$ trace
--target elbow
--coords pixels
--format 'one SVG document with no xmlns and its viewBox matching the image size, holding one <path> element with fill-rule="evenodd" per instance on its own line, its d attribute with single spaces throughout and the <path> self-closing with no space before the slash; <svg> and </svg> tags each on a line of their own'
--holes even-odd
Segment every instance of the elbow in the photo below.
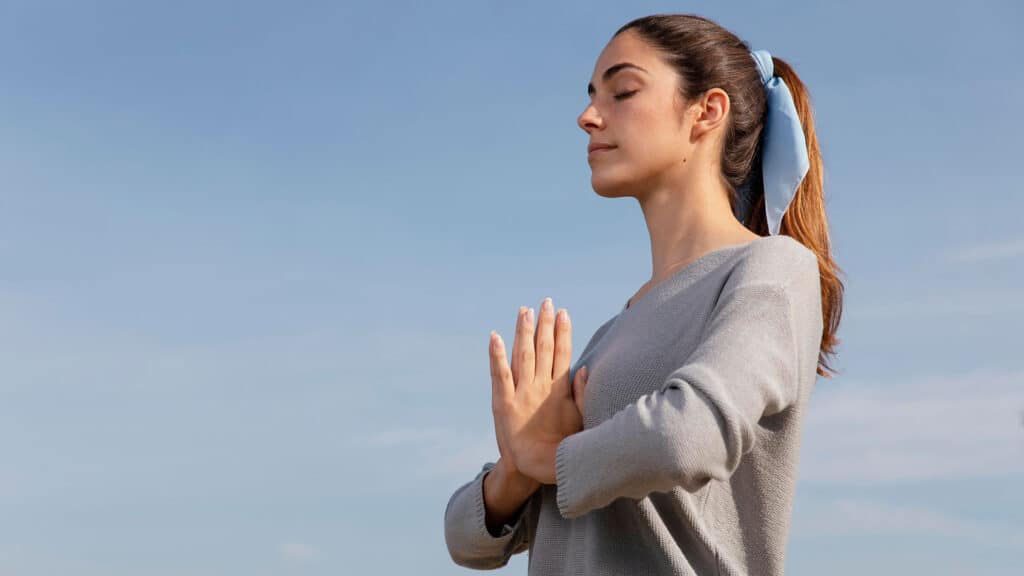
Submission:
<svg viewBox="0 0 1024 576">
<path fill-rule="evenodd" d="M 724 437 L 720 435 L 712 434 L 698 441 L 693 438 L 665 438 L 667 459 L 671 463 L 667 471 L 669 476 L 668 481 L 690 493 L 697 493 L 713 480 L 726 482 L 730 479 L 739 463 L 740 450 L 736 447 L 730 448 Z"/>
<path fill-rule="evenodd" d="M 695 494 L 705 487 L 713 478 L 705 474 L 691 473 L 681 470 L 676 473 L 675 485 L 682 488 L 687 492 L 691 494 Z"/>
<path fill-rule="evenodd" d="M 738 466 L 743 455 L 753 445 L 754 433 L 738 414 L 731 410 L 722 410 L 719 404 L 713 402 L 703 390 L 694 386 L 669 385 L 665 392 L 680 396 L 677 401 L 682 405 L 691 405 L 684 417 L 681 410 L 669 414 L 668 418 L 674 419 L 673 425 L 660 427 L 657 437 L 668 462 L 672 482 L 692 493 L 699 491 L 711 480 L 728 481 Z"/>
<path fill-rule="evenodd" d="M 665 440 L 670 444 L 665 453 L 669 455 L 668 460 L 671 464 L 666 471 L 666 477 L 663 482 L 671 488 L 679 487 L 692 494 L 698 492 L 713 479 L 721 479 L 724 475 L 714 472 L 715 466 L 709 466 L 709 462 L 702 463 L 696 460 L 695 446 L 680 446 L 680 442 L 670 439 Z"/>
</svg>

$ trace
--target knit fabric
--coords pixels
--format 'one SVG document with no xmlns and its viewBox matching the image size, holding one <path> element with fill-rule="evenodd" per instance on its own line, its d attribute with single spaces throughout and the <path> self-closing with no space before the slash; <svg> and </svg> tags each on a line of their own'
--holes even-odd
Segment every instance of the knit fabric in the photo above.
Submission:
<svg viewBox="0 0 1024 576">
<path fill-rule="evenodd" d="M 803 415 L 815 383 L 823 325 L 819 269 L 815 253 L 791 237 L 779 234 L 713 250 L 700 256 L 599 326 L 570 370 L 570 380 L 579 366 L 587 365 L 589 374 L 583 401 L 583 430 L 560 441 L 556 458 L 556 484 L 543 484 L 497 537 L 486 530 L 482 480 L 495 464 L 486 462 L 475 478 L 456 489 L 445 510 L 444 524 L 447 547 L 456 565 L 487 570 L 506 565 L 511 555 L 529 550 L 528 575 L 782 575 L 797 477 Z"/>
</svg>

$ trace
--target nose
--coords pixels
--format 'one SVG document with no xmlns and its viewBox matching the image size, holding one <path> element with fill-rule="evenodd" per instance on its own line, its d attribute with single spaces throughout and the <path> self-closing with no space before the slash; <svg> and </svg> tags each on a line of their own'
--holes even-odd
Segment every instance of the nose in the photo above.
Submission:
<svg viewBox="0 0 1024 576">
<path fill-rule="evenodd" d="M 603 121 L 597 111 L 596 107 L 591 102 L 584 110 L 577 119 L 577 123 L 580 128 L 589 134 L 593 130 L 600 129 Z"/>
</svg>

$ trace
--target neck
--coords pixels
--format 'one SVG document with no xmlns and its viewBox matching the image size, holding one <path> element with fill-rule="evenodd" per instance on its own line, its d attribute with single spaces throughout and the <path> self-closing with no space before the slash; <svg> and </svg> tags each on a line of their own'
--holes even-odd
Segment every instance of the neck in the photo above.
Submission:
<svg viewBox="0 0 1024 576">
<path fill-rule="evenodd" d="M 693 174 L 689 181 L 683 180 L 652 189 L 637 197 L 647 225 L 650 239 L 652 259 L 652 274 L 649 284 L 655 284 L 671 276 L 673 272 L 711 250 L 756 239 L 757 235 L 736 219 L 728 202 L 728 191 L 717 179 L 709 174 Z"/>
</svg>

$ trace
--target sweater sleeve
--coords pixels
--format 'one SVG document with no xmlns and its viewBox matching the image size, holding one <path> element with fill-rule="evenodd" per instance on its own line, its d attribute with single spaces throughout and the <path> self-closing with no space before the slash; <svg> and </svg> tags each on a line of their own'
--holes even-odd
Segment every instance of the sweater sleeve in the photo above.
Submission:
<svg viewBox="0 0 1024 576">
<path fill-rule="evenodd" d="M 477 569 L 496 569 L 506 565 L 511 555 L 527 550 L 529 545 L 527 524 L 532 509 L 540 495 L 540 489 L 528 498 L 510 524 L 503 525 L 498 536 L 493 535 L 486 527 L 483 494 L 483 479 L 496 464 L 488 461 L 474 479 L 458 488 L 451 497 L 445 511 L 444 522 L 446 544 L 453 562 L 461 566 Z"/>
<path fill-rule="evenodd" d="M 708 318 L 700 343 L 681 366 L 674 369 L 660 389 L 639 398 L 600 424 L 564 438 L 556 449 L 557 507 L 564 518 L 574 518 L 607 505 L 618 497 L 642 498 L 653 491 L 667 491 L 679 485 L 693 493 L 711 479 L 728 479 L 755 442 L 757 422 L 764 416 L 780 412 L 796 400 L 799 392 L 796 336 L 794 324 L 793 306 L 787 283 L 758 281 L 733 287 L 727 285 Z"/>
</svg>

